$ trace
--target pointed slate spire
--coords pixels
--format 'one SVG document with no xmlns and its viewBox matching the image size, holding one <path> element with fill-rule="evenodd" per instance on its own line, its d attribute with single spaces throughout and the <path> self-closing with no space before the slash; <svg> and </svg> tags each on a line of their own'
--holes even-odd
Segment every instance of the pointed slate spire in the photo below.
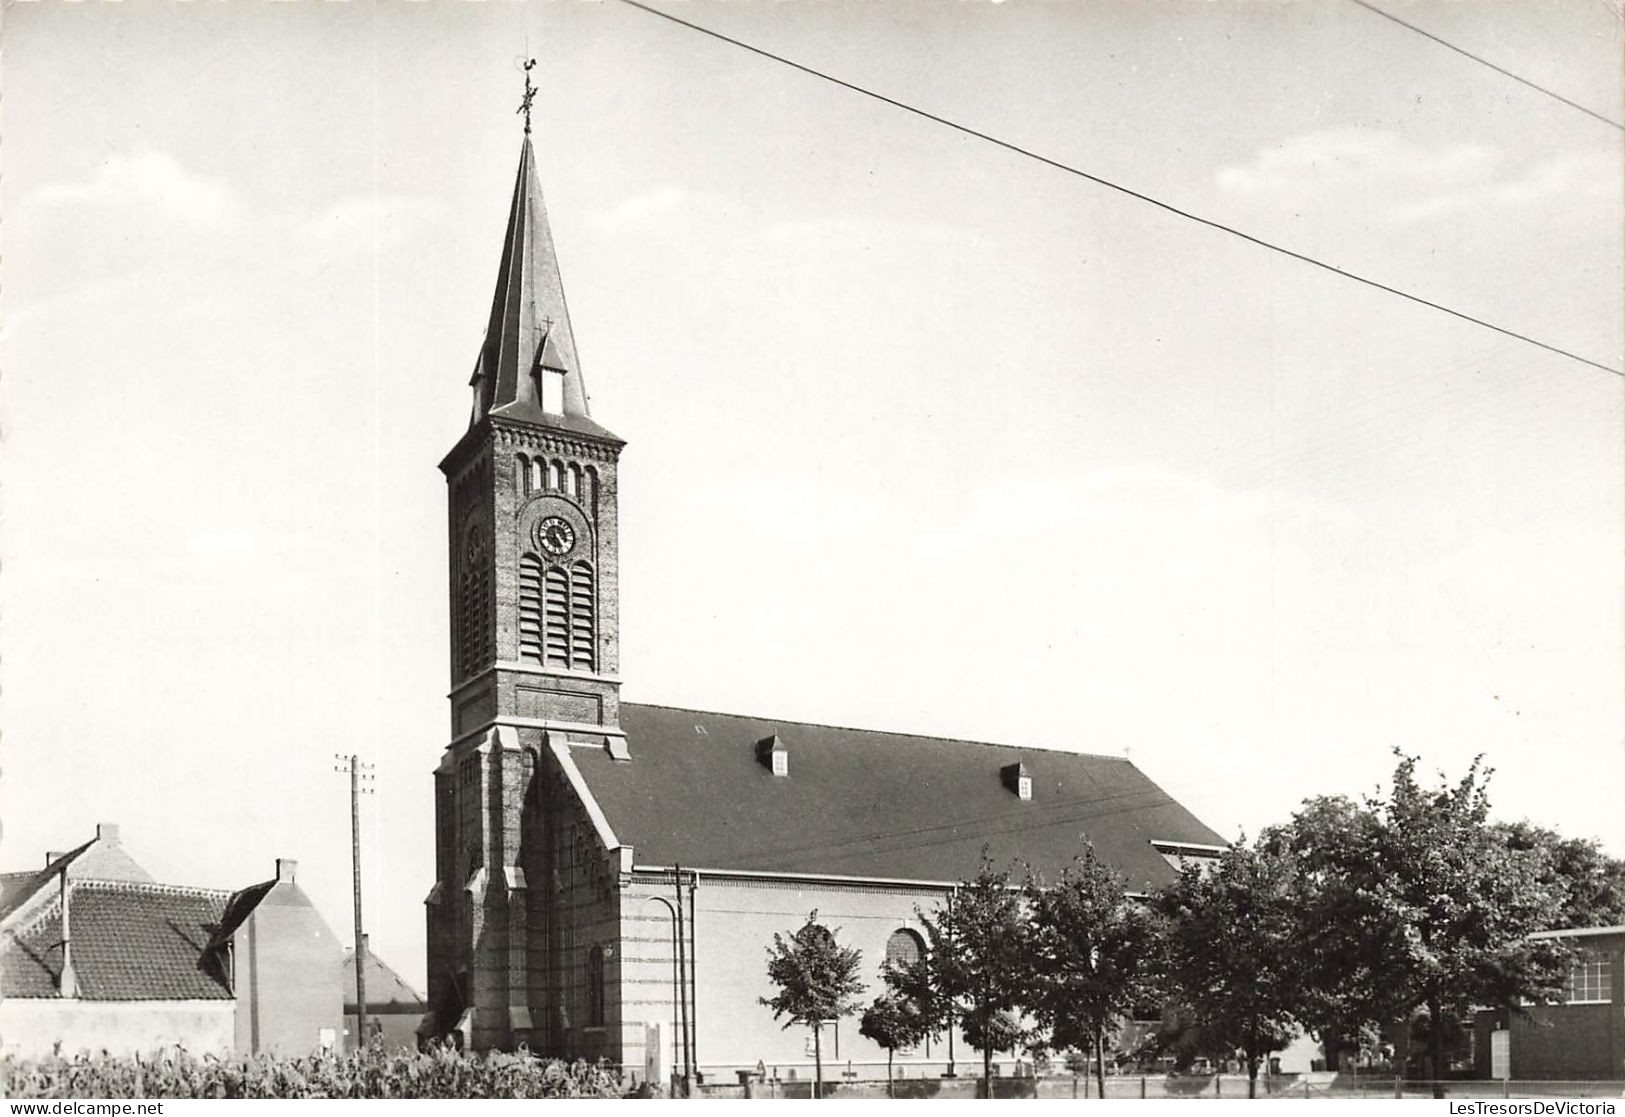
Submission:
<svg viewBox="0 0 1625 1117">
<path fill-rule="evenodd" d="M 614 438 L 589 419 L 588 402 L 576 352 L 560 274 L 538 178 L 529 132 L 523 143 L 493 302 L 484 342 L 471 381 L 475 395 L 471 426 L 490 414 Z M 557 397 L 542 386 L 545 376 L 562 381 Z"/>
</svg>

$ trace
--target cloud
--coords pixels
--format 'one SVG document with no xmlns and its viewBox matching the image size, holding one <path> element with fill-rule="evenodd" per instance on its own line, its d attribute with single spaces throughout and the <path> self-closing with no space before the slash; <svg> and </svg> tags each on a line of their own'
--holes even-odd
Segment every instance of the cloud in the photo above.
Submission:
<svg viewBox="0 0 1625 1117">
<path fill-rule="evenodd" d="M 1599 153 L 1562 153 L 1525 167 L 1519 174 L 1496 181 L 1476 183 L 1460 189 L 1417 198 L 1390 210 L 1391 218 L 1402 222 L 1428 219 L 1463 212 L 1474 213 L 1492 209 L 1507 209 L 1562 198 L 1577 202 L 1613 200 L 1617 206 L 1620 196 L 1618 159 Z"/>
<path fill-rule="evenodd" d="M 1366 212 L 1381 220 L 1399 223 L 1549 203 L 1554 199 L 1580 203 L 1619 198 L 1618 153 L 1597 150 L 1565 151 L 1516 162 L 1505 153 L 1479 144 L 1422 145 L 1396 133 L 1367 129 L 1341 129 L 1316 132 L 1288 139 L 1257 152 L 1249 163 L 1223 168 L 1216 177 L 1220 187 L 1231 194 L 1276 205 L 1333 207 Z"/>
<path fill-rule="evenodd" d="M 1244 195 L 1261 196 L 1344 190 L 1370 186 L 1422 188 L 1451 186 L 1484 179 L 1493 173 L 1500 156 L 1491 149 L 1475 144 L 1458 144 L 1440 148 L 1423 147 L 1395 133 L 1361 129 L 1325 130 L 1289 139 L 1258 152 L 1249 164 L 1221 169 L 1217 183 L 1226 190 Z"/>
<path fill-rule="evenodd" d="M 189 172 L 167 153 L 149 151 L 137 154 L 113 156 L 87 181 L 49 183 L 39 188 L 25 201 L 46 206 L 85 206 L 146 209 L 168 219 L 203 226 L 218 225 L 237 216 L 241 206 L 222 182 Z"/>
</svg>

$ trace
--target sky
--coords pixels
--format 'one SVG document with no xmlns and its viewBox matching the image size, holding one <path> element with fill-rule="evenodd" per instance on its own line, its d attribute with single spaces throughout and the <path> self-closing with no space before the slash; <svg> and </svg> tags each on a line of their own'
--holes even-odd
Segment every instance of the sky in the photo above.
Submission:
<svg viewBox="0 0 1625 1117">
<path fill-rule="evenodd" d="M 1483 754 L 1495 811 L 1625 850 L 1625 379 L 1342 279 L 614 2 L 11 3 L 4 4 L 0 200 L 0 670 L 2 866 L 30 867 L 110 821 L 158 880 L 233 888 L 266 878 L 284 855 L 342 940 L 351 940 L 348 788 L 332 757 L 356 752 L 377 771 L 362 811 L 365 902 L 372 949 L 422 987 L 424 898 L 433 882 L 431 774 L 449 737 L 444 485 L 435 465 L 463 431 L 521 139 L 519 58 L 537 57 L 537 157 L 595 418 L 628 441 L 621 467 L 623 693 L 628 700 L 1127 756 L 1226 837 L 1286 820 L 1306 796 L 1374 792 L 1402 750 L 1455 778 Z M 1623 365 L 1621 132 L 1346 0 L 1276 2 L 688 3 L 681 16 L 1178 206 L 1620 369 Z M 1623 120 L 1620 12 L 1605 2 L 1414 2 L 1401 11 L 1415 25 L 1614 120 Z"/>
</svg>

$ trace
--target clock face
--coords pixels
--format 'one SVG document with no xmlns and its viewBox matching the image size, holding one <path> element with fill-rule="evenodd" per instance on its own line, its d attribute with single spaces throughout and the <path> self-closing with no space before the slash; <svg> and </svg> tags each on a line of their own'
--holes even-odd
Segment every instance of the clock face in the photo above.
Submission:
<svg viewBox="0 0 1625 1117">
<path fill-rule="evenodd" d="M 569 522 L 559 517 L 554 516 L 543 519 L 538 525 L 536 531 L 537 539 L 544 550 L 554 556 L 563 556 L 571 550 L 575 543 L 575 533 Z"/>
</svg>

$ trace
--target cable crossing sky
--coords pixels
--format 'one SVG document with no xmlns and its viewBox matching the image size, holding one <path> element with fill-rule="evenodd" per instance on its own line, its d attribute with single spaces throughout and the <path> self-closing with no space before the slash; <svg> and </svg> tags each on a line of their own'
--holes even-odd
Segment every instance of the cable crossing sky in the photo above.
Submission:
<svg viewBox="0 0 1625 1117">
<path fill-rule="evenodd" d="M 851 82 L 842 79 L 635 0 L 619 0 L 625 5 L 881 102 L 1146 203 L 1190 221 L 1212 228 L 1276 253 L 1536 347 L 1617 377 L 1625 378 L 1625 371 L 1516 331 L 1264 239 L 1218 221 L 1201 216 L 1115 182 Z"/>
</svg>

